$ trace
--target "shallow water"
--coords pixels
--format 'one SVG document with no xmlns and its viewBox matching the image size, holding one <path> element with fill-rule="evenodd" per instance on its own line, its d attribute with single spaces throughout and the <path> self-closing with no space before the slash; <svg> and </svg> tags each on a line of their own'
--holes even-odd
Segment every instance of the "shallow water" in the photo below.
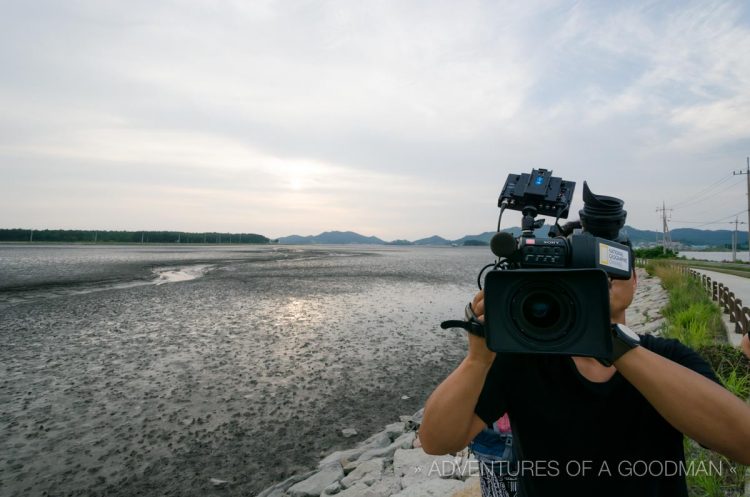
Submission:
<svg viewBox="0 0 750 497">
<path fill-rule="evenodd" d="M 213 492 L 210 477 L 230 481 L 222 495 L 251 495 L 290 474 L 315 466 L 322 453 L 350 446 L 393 421 L 420 408 L 434 386 L 456 366 L 465 352 L 464 334 L 439 330 L 439 321 L 458 317 L 475 291 L 477 270 L 492 259 L 487 248 L 353 247 L 159 247 L 0 246 L 0 298 L 6 298 L 0 313 L 0 447 L 0 495 L 52 493 L 126 495 L 138 494 L 203 495 Z M 156 268 L 180 269 L 204 265 L 197 279 L 154 285 Z M 348 426 L 358 429 L 358 437 L 346 440 L 339 432 Z"/>
</svg>

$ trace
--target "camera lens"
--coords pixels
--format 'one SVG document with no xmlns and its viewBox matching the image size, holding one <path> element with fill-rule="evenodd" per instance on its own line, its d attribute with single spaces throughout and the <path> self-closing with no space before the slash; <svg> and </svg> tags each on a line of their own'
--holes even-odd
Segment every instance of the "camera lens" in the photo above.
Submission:
<svg viewBox="0 0 750 497">
<path fill-rule="evenodd" d="M 543 293 L 539 292 L 528 296 L 524 301 L 522 305 L 522 312 L 525 320 L 537 328 L 551 328 L 558 324 L 561 316 L 560 302 L 553 296 L 548 293 Z"/>
<path fill-rule="evenodd" d="M 574 321 L 575 311 L 573 303 L 568 294 L 562 287 L 551 282 L 538 282 L 522 285 L 515 294 L 511 306 L 511 315 L 521 332 L 529 338 L 536 341 L 552 341 L 564 337 L 570 329 Z"/>
</svg>

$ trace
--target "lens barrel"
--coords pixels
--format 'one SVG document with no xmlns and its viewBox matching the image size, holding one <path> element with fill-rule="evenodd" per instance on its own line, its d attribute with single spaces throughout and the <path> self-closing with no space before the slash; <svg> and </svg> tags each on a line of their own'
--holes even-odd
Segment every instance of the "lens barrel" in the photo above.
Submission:
<svg viewBox="0 0 750 497">
<path fill-rule="evenodd" d="M 513 296 L 511 306 L 511 316 L 521 332 L 533 340 L 548 341 L 557 340 L 567 334 L 575 317 L 575 308 L 572 300 L 564 288 L 552 282 L 531 282 L 526 285 L 521 285 Z"/>
</svg>

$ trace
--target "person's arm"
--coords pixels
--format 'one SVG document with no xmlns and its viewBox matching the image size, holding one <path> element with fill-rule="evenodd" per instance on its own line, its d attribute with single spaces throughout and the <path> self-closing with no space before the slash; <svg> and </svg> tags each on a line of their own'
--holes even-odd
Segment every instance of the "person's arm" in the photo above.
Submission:
<svg viewBox="0 0 750 497">
<path fill-rule="evenodd" d="M 464 448 L 487 425 L 475 414 L 474 410 L 481 392 L 487 373 L 492 366 L 467 356 L 457 368 L 436 388 L 427 401 L 422 422 L 419 431 L 419 437 L 424 451 L 429 454 L 438 455 L 456 452 Z"/>
<path fill-rule="evenodd" d="M 740 345 L 741 349 L 747 358 L 750 359 L 750 338 L 748 334 L 746 333 L 741 339 L 741 343 Z"/>
<path fill-rule="evenodd" d="M 429 454 L 439 455 L 462 450 L 487 424 L 475 414 L 475 409 L 489 371 L 495 358 L 495 353 L 489 350 L 483 338 L 468 333 L 469 347 L 467 356 L 461 363 L 435 390 L 426 402 L 423 419 L 419 431 L 419 437 L 424 451 Z M 483 322 L 484 307 L 481 291 L 474 299 L 471 307 Z"/>
<path fill-rule="evenodd" d="M 681 432 L 700 443 L 742 464 L 750 464 L 750 407 L 721 386 L 698 373 L 642 347 L 636 347 L 619 358 L 614 364 L 618 370 L 649 402 L 671 425 Z"/>
</svg>

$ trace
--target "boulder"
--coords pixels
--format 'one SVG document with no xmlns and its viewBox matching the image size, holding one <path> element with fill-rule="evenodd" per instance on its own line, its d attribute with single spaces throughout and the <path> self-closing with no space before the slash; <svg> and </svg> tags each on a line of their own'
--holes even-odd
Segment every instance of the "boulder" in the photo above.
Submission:
<svg viewBox="0 0 750 497">
<path fill-rule="evenodd" d="M 303 474 L 294 475 L 279 483 L 267 488 L 259 493 L 256 497 L 279 497 L 285 493 L 287 489 L 296 483 L 306 479 L 315 473 L 315 471 L 310 471 Z"/>
<path fill-rule="evenodd" d="M 343 469 L 339 463 L 335 463 L 323 468 L 308 478 L 295 484 L 288 489 L 288 493 L 293 497 L 319 497 L 325 488 L 344 477 Z"/>
<path fill-rule="evenodd" d="M 379 432 L 367 439 L 355 448 L 346 450 L 333 452 L 320 461 L 318 465 L 320 469 L 331 464 L 338 463 L 343 466 L 347 466 L 349 462 L 356 460 L 364 453 L 370 450 L 374 450 L 386 447 L 391 443 L 390 438 L 386 432 Z"/>
<path fill-rule="evenodd" d="M 405 422 L 405 430 L 417 430 L 421 424 L 423 417 L 424 412 L 424 408 L 422 408 L 413 415 L 407 420 Z"/>
<path fill-rule="evenodd" d="M 370 487 L 360 481 L 355 484 L 351 487 L 338 494 L 337 497 L 389 497 L 401 491 L 400 485 L 397 479 L 393 477 L 388 477 L 378 481 L 374 482 Z"/>
<path fill-rule="evenodd" d="M 341 431 L 341 432 L 344 437 L 348 438 L 357 435 L 357 430 L 353 428 L 346 428 Z"/>
<path fill-rule="evenodd" d="M 472 476 L 464 482 L 464 485 L 452 494 L 450 497 L 481 497 L 481 485 L 479 476 Z"/>
<path fill-rule="evenodd" d="M 361 463 L 350 473 L 341 480 L 341 484 L 343 488 L 348 488 L 354 485 L 357 481 L 365 479 L 366 477 L 373 478 L 373 481 L 381 478 L 383 474 L 384 462 L 384 458 L 375 458 Z"/>
<path fill-rule="evenodd" d="M 358 461 L 363 462 L 374 458 L 385 457 L 383 458 L 391 457 L 396 450 L 402 448 L 409 448 L 411 447 L 416 436 L 414 432 L 407 432 L 399 437 L 391 444 L 386 447 L 375 449 L 370 449 L 364 452 L 358 459 Z"/>
<path fill-rule="evenodd" d="M 455 480 L 435 479 L 431 479 L 405 488 L 400 492 L 392 497 L 443 497 L 450 496 L 463 487 L 464 482 Z"/>
<path fill-rule="evenodd" d="M 439 479 L 453 476 L 457 470 L 454 457 L 448 455 L 438 456 L 428 455 L 421 449 L 399 449 L 395 451 L 393 465 L 395 477 L 401 477 L 401 486 L 405 488 L 428 479 Z"/>
<path fill-rule="evenodd" d="M 386 425 L 385 431 L 392 440 L 402 435 L 405 431 L 404 422 L 397 422 Z"/>
</svg>

